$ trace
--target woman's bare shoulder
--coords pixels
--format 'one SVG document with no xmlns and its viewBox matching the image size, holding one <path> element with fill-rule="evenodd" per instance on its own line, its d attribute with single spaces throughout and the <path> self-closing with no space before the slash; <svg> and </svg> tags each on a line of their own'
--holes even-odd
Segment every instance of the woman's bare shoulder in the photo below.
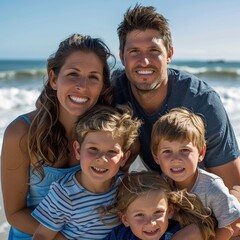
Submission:
<svg viewBox="0 0 240 240">
<path fill-rule="evenodd" d="M 21 137 L 27 134 L 32 120 L 35 113 L 36 112 L 29 112 L 29 113 L 16 117 L 13 121 L 9 123 L 9 124 L 6 128 L 4 134 L 4 138 L 8 137 L 9 138 L 15 138 Z M 29 121 L 25 120 L 28 119 Z M 24 116 L 26 117 L 21 117 Z"/>
</svg>

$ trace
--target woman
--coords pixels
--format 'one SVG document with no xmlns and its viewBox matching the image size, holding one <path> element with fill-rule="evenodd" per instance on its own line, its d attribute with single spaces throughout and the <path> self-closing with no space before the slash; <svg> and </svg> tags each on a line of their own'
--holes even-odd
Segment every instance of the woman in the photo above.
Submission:
<svg viewBox="0 0 240 240">
<path fill-rule="evenodd" d="M 79 117 L 97 103 L 110 103 L 110 84 L 109 80 L 110 70 L 107 61 L 109 57 L 113 57 L 108 48 L 100 39 L 96 39 L 78 34 L 74 34 L 62 42 L 55 54 L 49 57 L 47 67 L 48 78 L 40 95 L 36 103 L 36 109 L 32 112 L 20 116 L 10 123 L 5 132 L 3 141 L 2 152 L 1 177 L 4 205 L 6 217 L 11 227 L 9 235 L 9 239 L 31 239 L 32 235 L 39 224 L 31 215 L 32 210 L 36 207 L 48 191 L 51 183 L 67 173 L 76 170 L 79 166 L 79 162 L 75 159 L 72 144 L 75 139 L 74 135 L 76 123 Z"/>
</svg>

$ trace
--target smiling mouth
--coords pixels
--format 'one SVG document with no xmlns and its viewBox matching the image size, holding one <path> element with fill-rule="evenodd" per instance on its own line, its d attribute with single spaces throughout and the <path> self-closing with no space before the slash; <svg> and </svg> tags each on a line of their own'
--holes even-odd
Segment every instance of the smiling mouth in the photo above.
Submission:
<svg viewBox="0 0 240 240">
<path fill-rule="evenodd" d="M 95 167 L 91 167 L 92 170 L 96 173 L 100 173 L 100 174 L 104 173 L 108 171 L 108 169 L 99 168 Z"/>
<path fill-rule="evenodd" d="M 84 103 L 88 101 L 90 99 L 86 98 L 82 98 L 74 96 L 69 96 L 69 97 L 73 102 L 78 103 Z"/>
<path fill-rule="evenodd" d="M 148 75 L 153 73 L 153 71 L 151 70 L 140 70 L 136 72 L 139 74 L 144 75 Z"/>
<path fill-rule="evenodd" d="M 170 172 L 177 173 L 182 173 L 183 172 L 185 168 L 183 168 L 177 167 L 179 168 L 176 167 L 174 168 L 169 169 L 172 171 Z"/>
<path fill-rule="evenodd" d="M 147 235 L 151 235 L 151 236 L 156 234 L 159 230 L 160 229 L 156 229 L 154 230 L 150 230 L 146 231 L 145 229 L 144 233 Z"/>
</svg>

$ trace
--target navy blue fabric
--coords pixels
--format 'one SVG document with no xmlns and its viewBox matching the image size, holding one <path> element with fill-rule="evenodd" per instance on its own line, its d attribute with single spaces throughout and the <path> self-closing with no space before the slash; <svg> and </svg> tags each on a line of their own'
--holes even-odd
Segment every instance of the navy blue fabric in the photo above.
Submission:
<svg viewBox="0 0 240 240">
<path fill-rule="evenodd" d="M 120 104 L 129 104 L 132 108 L 136 117 L 142 119 L 144 123 L 141 128 L 140 139 L 141 146 L 145 146 L 141 150 L 140 156 L 142 157 L 144 163 L 151 169 L 156 171 L 158 168 L 161 173 L 160 167 L 155 162 L 152 156 L 150 148 L 150 142 L 152 126 L 159 117 L 166 113 L 171 109 L 175 107 L 185 107 L 201 116 L 205 122 L 206 128 L 207 151 L 203 163 L 205 167 L 215 167 L 229 162 L 235 159 L 239 156 L 239 151 L 236 139 L 231 125 L 219 95 L 205 82 L 190 74 L 185 72 L 172 69 L 168 69 L 168 91 L 166 99 L 159 110 L 150 115 L 145 113 L 135 99 L 132 93 L 129 81 L 124 72 L 118 77 L 114 73 L 112 81 L 113 91 L 113 105 Z"/>
<path fill-rule="evenodd" d="M 130 228 L 131 227 L 126 227 L 122 224 L 113 229 L 112 232 L 103 240 L 139 240 L 132 232 Z M 180 230 L 180 225 L 178 224 L 174 224 L 174 226 L 169 229 L 168 230 L 160 239 L 161 240 L 170 240 L 173 234 Z"/>
</svg>

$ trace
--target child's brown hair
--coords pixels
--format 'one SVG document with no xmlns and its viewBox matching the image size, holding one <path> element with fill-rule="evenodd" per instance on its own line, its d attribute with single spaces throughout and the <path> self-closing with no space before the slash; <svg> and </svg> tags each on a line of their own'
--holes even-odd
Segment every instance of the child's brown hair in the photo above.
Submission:
<svg viewBox="0 0 240 240">
<path fill-rule="evenodd" d="M 200 152 L 206 144 L 205 137 L 205 128 L 204 123 L 201 117 L 188 110 L 185 108 L 172 108 L 169 112 L 158 119 L 153 126 L 151 138 L 151 149 L 153 154 L 156 154 L 157 152 L 160 141 L 163 139 L 170 141 L 179 140 L 181 141 L 188 140 L 193 143 L 193 145 L 197 147 Z"/>
</svg>

